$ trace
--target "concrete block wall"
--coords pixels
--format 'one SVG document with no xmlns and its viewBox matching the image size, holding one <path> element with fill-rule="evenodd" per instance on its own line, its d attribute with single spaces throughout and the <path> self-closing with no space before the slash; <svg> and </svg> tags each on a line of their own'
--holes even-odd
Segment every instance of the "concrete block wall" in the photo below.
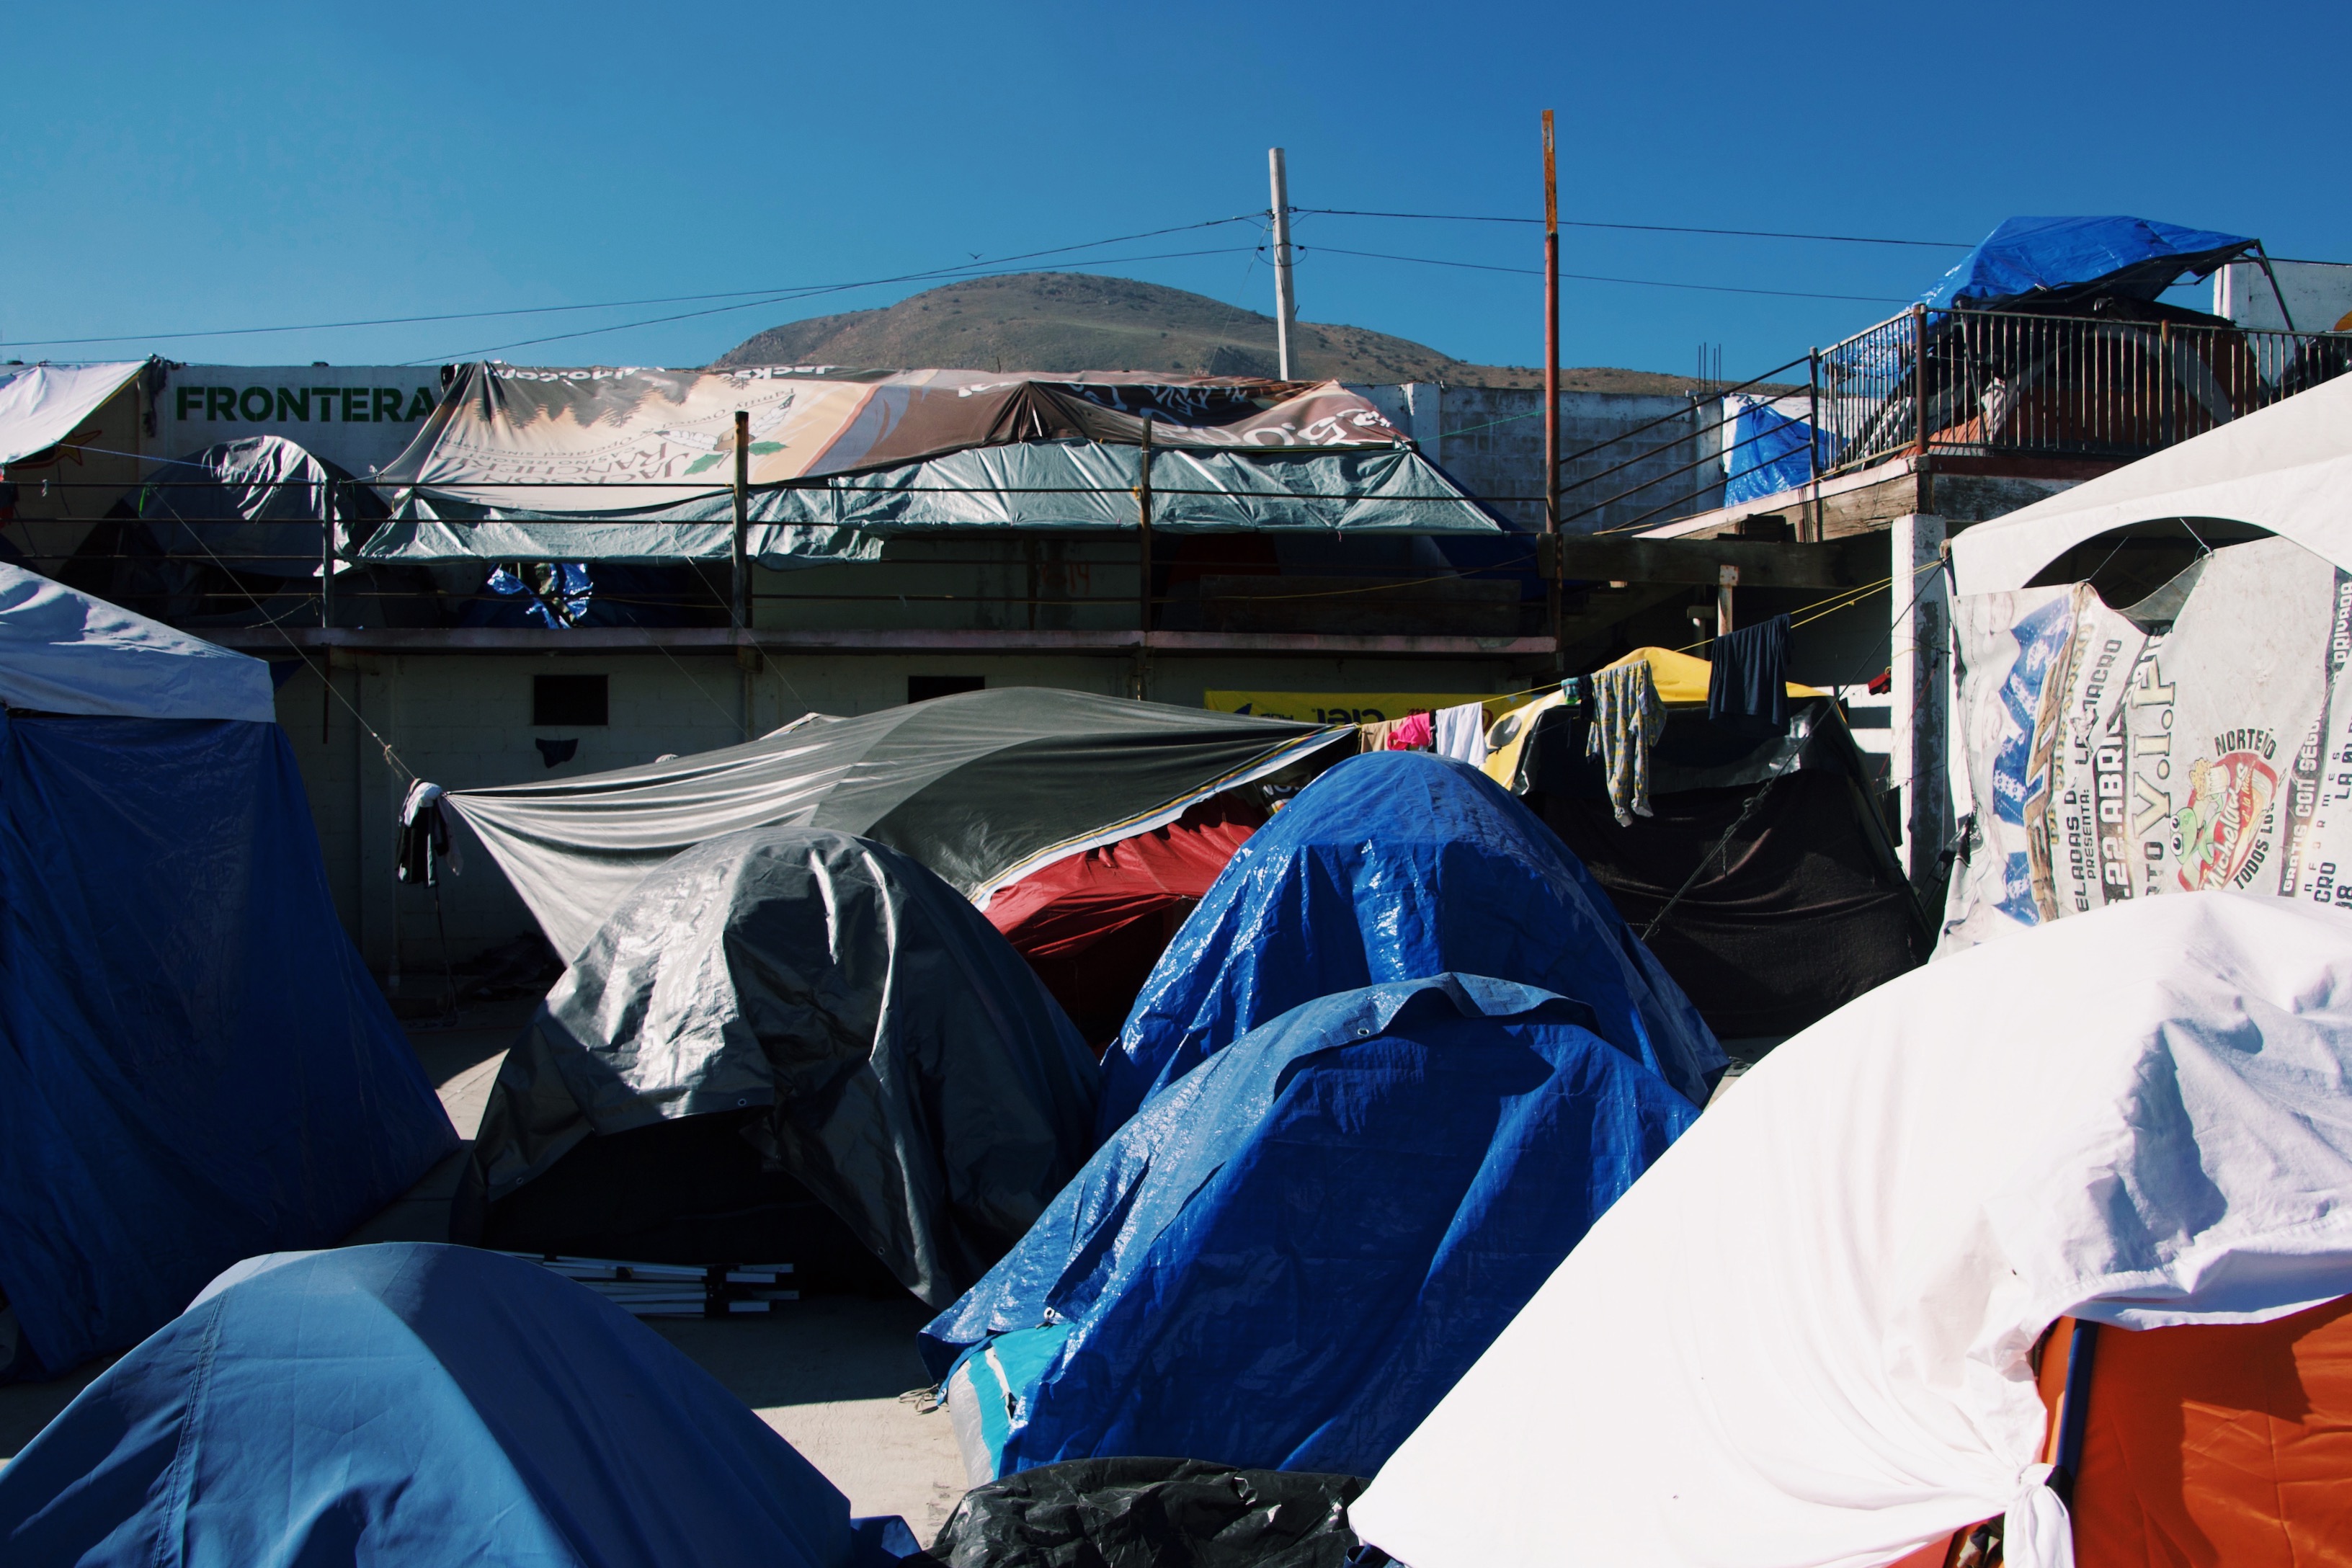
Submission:
<svg viewBox="0 0 2352 1568">
<path fill-rule="evenodd" d="M 278 691 L 278 712 L 302 773 L 338 913 L 372 969 L 387 979 L 397 967 L 404 991 L 434 995 L 444 951 L 431 892 L 399 883 L 393 868 L 397 815 L 408 777 L 385 759 L 378 736 L 415 774 L 450 789 L 552 782 L 738 743 L 741 676 L 732 657 L 653 654 L 342 656 L 330 700 L 309 668 Z M 1131 657 L 1006 655 L 971 653 L 772 658 L 752 681 L 755 733 L 764 733 L 809 710 L 850 716 L 904 704 L 909 676 L 981 676 L 989 686 L 1045 686 L 1124 697 L 1135 669 Z M 1159 657 L 1148 669 L 1150 700 L 1196 709 L 1207 690 L 1504 693 L 1526 683 L 1506 660 Z M 457 828 L 466 869 L 442 881 L 440 904 L 448 955 L 457 962 L 536 928 L 528 911 L 471 833 Z M 610 724 L 586 727 L 534 727 L 531 677 L 538 674 L 605 674 Z M 577 740 L 576 755 L 551 769 L 533 742 L 540 738 Z"/>
</svg>

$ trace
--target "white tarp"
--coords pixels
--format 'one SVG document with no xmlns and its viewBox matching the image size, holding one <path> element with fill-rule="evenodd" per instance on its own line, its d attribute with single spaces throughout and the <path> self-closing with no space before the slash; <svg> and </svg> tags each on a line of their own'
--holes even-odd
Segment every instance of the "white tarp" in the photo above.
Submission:
<svg viewBox="0 0 2352 1568">
<path fill-rule="evenodd" d="M 273 687 L 268 663 L 211 644 L 17 567 L 0 564 L 0 700 L 11 707 L 61 713 L 166 719 L 218 719 L 275 722 Z"/>
<path fill-rule="evenodd" d="M 16 462 L 53 447 L 74 433 L 95 411 L 144 368 L 144 360 L 85 365 L 37 364 L 19 367 L 0 367 L 0 465 Z"/>
<path fill-rule="evenodd" d="M 2352 650 L 2352 574 L 2280 538 L 2226 548 L 2201 560 L 2184 600 L 2170 605 L 2179 583 L 2126 616 L 2105 605 L 2087 584 L 1960 597 L 1953 613 L 1962 679 L 1953 742 L 1968 776 L 1960 809 L 1971 819 L 1952 878 L 1939 955 L 2008 932 L 2126 900 L 2222 888 L 2351 908 L 2352 855 L 2352 682 L 2342 679 Z"/>
<path fill-rule="evenodd" d="M 2344 375 L 1992 521 L 1970 527 L 1954 536 L 1951 550 L 1957 593 L 1971 595 L 2020 588 L 2064 551 L 2113 529 L 2176 518 L 2220 518 L 2260 526 L 2295 542 L 2338 567 L 2352 569 L 2352 377 Z"/>
<path fill-rule="evenodd" d="M 2063 1314 L 2125 1327 L 2271 1320 L 2352 1290 L 2352 914 L 2272 899 L 2214 892 L 2125 906 L 1976 949 L 1885 984 L 1783 1045 L 1749 1072 L 1612 1207 L 1350 1509 L 1358 1532 L 1415 1568 L 1497 1568 L 1560 1563 L 1769 1568 L 1885 1564 L 1962 1526 L 2008 1510 L 2011 1568 L 2050 1568 L 2071 1560 L 2062 1505 L 2041 1482 L 2045 1416 L 2027 1357 L 2043 1330 Z"/>
</svg>

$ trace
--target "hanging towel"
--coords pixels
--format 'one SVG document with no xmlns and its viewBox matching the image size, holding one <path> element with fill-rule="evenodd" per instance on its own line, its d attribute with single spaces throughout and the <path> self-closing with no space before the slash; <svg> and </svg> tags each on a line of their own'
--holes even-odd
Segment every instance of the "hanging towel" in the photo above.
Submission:
<svg viewBox="0 0 2352 1568">
<path fill-rule="evenodd" d="M 1432 748 L 1433 734 L 1431 714 L 1425 711 L 1412 714 L 1402 720 L 1395 721 L 1389 743 L 1389 750 L 1404 750 L 1425 751 Z"/>
<path fill-rule="evenodd" d="M 1587 754 L 1602 756 L 1608 796 L 1619 825 L 1630 826 L 1635 816 L 1649 816 L 1649 751 L 1662 734 L 1665 716 L 1648 663 L 1640 662 L 1597 671 L 1590 679 L 1593 712 L 1586 747 Z"/>
<path fill-rule="evenodd" d="M 1745 733 L 1777 735 L 1785 732 L 1788 721 L 1786 670 L 1790 617 L 1784 614 L 1719 637 L 1712 645 L 1708 695 L 1708 720 Z"/>
<path fill-rule="evenodd" d="M 1486 711 L 1483 703 L 1467 703 L 1439 710 L 1434 716 L 1434 749 L 1440 755 L 1482 768 L 1487 755 Z"/>
</svg>

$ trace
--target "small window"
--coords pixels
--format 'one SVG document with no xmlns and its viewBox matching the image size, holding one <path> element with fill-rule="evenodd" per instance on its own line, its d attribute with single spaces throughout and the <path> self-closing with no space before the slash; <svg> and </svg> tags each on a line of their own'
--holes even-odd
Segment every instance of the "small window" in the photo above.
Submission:
<svg viewBox="0 0 2352 1568">
<path fill-rule="evenodd" d="M 985 678 L 982 676 L 908 676 L 907 702 L 916 703 L 944 696 L 981 690 L 985 688 Z"/>
<path fill-rule="evenodd" d="M 571 728 L 608 725 L 607 676 L 601 674 L 588 675 L 534 675 L 532 724 L 538 728 Z"/>
</svg>

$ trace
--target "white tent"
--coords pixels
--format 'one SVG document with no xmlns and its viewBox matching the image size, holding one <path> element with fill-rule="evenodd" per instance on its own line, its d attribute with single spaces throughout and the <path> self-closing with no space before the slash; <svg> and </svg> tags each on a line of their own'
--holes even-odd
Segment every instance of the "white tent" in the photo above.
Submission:
<svg viewBox="0 0 2352 1568">
<path fill-rule="evenodd" d="M 1958 593 L 1972 595 L 2021 588 L 2063 552 L 2113 529 L 2176 518 L 2217 518 L 2252 524 L 2294 541 L 2338 567 L 2352 571 L 2352 377 L 2345 375 L 1994 521 L 1969 528 L 1953 537 L 1952 558 Z"/>
<path fill-rule="evenodd" d="M 1537 1563 L 1780 1568 L 1886 1564 L 1961 1527 L 2004 1511 L 2012 1568 L 2071 1563 L 2067 1519 L 2039 1460 L 2046 1419 L 2028 1360 L 2039 1335 L 2062 1314 L 2134 1330 L 2185 1322 L 2265 1321 L 2352 1291 L 2352 914 L 2276 899 L 2210 891 L 2136 902 L 2029 931 L 1910 973 L 1786 1043 L 1738 1082 L 1602 1219 L 1350 1508 L 1358 1532 L 1415 1568 L 1507 1568 Z"/>
<path fill-rule="evenodd" d="M 0 700 L 11 707 L 60 713 L 166 719 L 220 719 L 273 722 L 276 717 L 271 677 L 267 663 L 196 638 L 20 568 L 0 563 Z"/>
<path fill-rule="evenodd" d="M 144 360 L 85 365 L 39 364 L 0 368 L 0 464 L 13 463 L 50 447 L 72 434 L 76 427 L 145 367 Z"/>
</svg>

